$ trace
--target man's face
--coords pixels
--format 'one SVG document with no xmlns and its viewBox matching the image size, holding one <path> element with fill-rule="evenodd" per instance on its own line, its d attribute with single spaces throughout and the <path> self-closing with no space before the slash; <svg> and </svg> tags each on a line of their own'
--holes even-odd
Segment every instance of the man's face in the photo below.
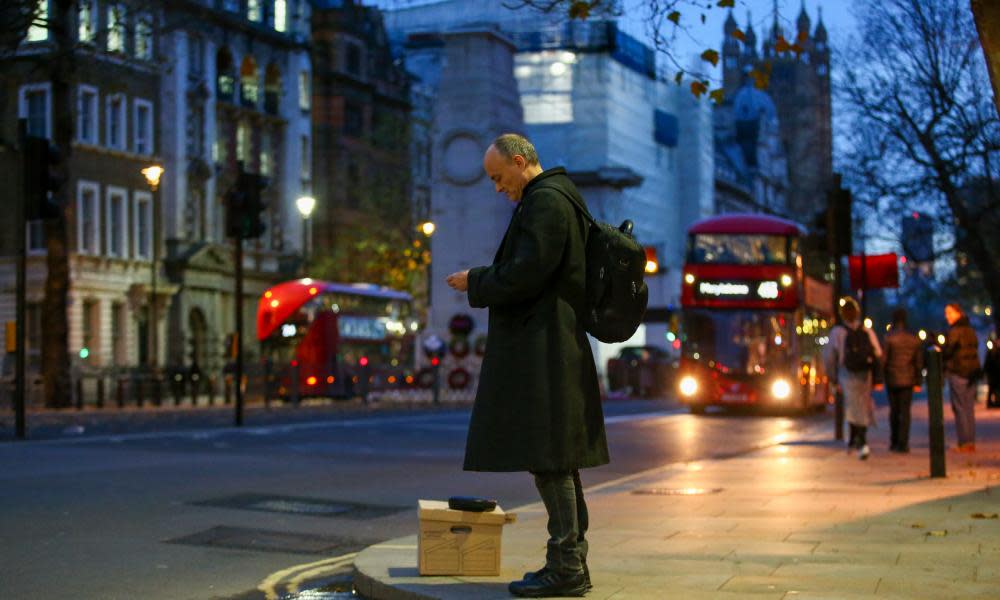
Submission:
<svg viewBox="0 0 1000 600">
<path fill-rule="evenodd" d="M 946 320 L 950 326 L 959 320 L 961 313 L 954 308 L 950 306 L 946 306 L 944 312 Z"/>
<path fill-rule="evenodd" d="M 484 170 L 493 182 L 498 193 L 503 191 L 512 202 L 520 201 L 523 190 L 528 181 L 526 170 L 527 164 L 523 156 L 517 155 L 508 160 L 504 157 L 491 145 L 485 154 L 483 162 Z"/>
</svg>

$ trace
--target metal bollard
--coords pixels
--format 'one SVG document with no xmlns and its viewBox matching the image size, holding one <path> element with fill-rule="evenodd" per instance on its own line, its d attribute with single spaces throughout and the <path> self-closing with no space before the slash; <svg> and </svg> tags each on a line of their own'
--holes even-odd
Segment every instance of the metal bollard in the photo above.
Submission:
<svg viewBox="0 0 1000 600">
<path fill-rule="evenodd" d="M 83 377 L 81 376 L 76 379 L 76 410 L 82 410 L 84 401 L 84 392 Z"/>
<path fill-rule="evenodd" d="M 162 407 L 162 386 L 163 380 L 162 375 L 158 369 L 152 373 L 151 381 L 153 396 L 153 401 L 156 407 Z"/>
<path fill-rule="evenodd" d="M 100 409 L 104 407 L 105 401 L 105 379 L 104 375 L 100 375 L 97 379 L 97 391 L 96 406 Z"/>
<path fill-rule="evenodd" d="M 197 406 L 200 393 L 200 388 L 201 382 L 199 373 L 192 373 L 190 377 L 190 390 L 191 406 Z"/>
<path fill-rule="evenodd" d="M 119 409 L 123 408 L 125 403 L 125 388 L 126 382 L 125 378 L 119 377 L 116 380 L 116 403 Z"/>
<path fill-rule="evenodd" d="M 208 382 L 209 391 L 208 402 L 209 406 L 215 406 L 215 397 L 217 388 L 218 380 L 217 375 L 214 374 L 209 377 Z"/>
<path fill-rule="evenodd" d="M 143 379 L 137 374 L 133 374 L 132 380 L 133 384 L 133 392 L 136 402 L 137 407 L 142 408 L 145 402 L 143 384 Z"/>
<path fill-rule="evenodd" d="M 224 404 L 228 405 L 232 402 L 233 386 L 233 376 L 229 374 L 224 376 Z"/>
<path fill-rule="evenodd" d="M 835 393 L 835 404 L 834 408 L 835 416 L 835 440 L 840 441 L 844 440 L 844 431 L 845 411 L 843 391 L 838 389 Z"/>
<path fill-rule="evenodd" d="M 931 477 L 946 477 L 945 448 L 944 422 L 943 411 L 943 362 L 940 349 L 935 346 L 928 349 L 926 353 L 929 426 L 930 467 Z"/>
</svg>

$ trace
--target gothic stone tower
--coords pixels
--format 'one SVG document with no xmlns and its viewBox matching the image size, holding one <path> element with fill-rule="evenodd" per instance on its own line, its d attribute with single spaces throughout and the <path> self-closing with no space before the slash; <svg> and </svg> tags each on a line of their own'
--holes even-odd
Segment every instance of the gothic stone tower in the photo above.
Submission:
<svg viewBox="0 0 1000 600">
<path fill-rule="evenodd" d="M 788 158 L 788 211 L 795 218 L 805 222 L 819 208 L 825 205 L 825 194 L 832 181 L 832 126 L 830 72 L 830 55 L 827 33 L 820 14 L 815 29 L 810 33 L 810 21 L 803 4 L 795 24 L 796 32 L 783 33 L 776 8 L 772 25 L 759 54 L 756 45 L 757 40 L 749 16 L 744 43 L 731 36 L 738 25 L 731 12 L 724 25 L 723 60 L 723 84 L 727 98 L 735 93 L 746 73 L 753 68 L 771 71 L 767 89 L 777 108 L 781 138 Z M 778 36 L 802 47 L 802 53 L 775 50 Z"/>
</svg>

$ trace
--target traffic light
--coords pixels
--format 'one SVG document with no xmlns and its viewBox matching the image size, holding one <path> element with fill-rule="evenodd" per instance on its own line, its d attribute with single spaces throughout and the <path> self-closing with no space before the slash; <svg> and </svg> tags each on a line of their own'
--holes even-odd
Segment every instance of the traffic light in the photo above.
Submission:
<svg viewBox="0 0 1000 600">
<path fill-rule="evenodd" d="M 831 253 L 837 256 L 849 255 L 853 252 L 852 235 L 852 196 L 851 192 L 838 186 L 828 195 L 828 225 L 830 229 L 831 241 L 830 247 Z"/>
<path fill-rule="evenodd" d="M 24 195 L 26 220 L 52 220 L 61 217 L 60 205 L 57 200 L 50 195 L 61 188 L 65 180 L 59 172 L 63 158 L 57 147 L 51 145 L 47 139 L 28 135 L 25 139 L 24 154 L 24 180 L 25 184 Z"/>
<path fill-rule="evenodd" d="M 265 233 L 266 229 L 265 213 L 267 208 L 266 202 L 261 193 L 266 189 L 269 183 L 268 179 L 258 174 L 244 173 L 242 175 L 245 202 L 246 200 L 245 211 L 246 215 L 245 238 L 259 238 Z"/>
<path fill-rule="evenodd" d="M 227 216 L 226 226 L 228 236 L 240 239 L 260 238 L 266 230 L 266 225 L 264 214 L 267 208 L 266 202 L 262 195 L 269 183 L 268 179 L 258 174 L 244 172 L 241 167 L 236 185 L 226 194 Z"/>
</svg>

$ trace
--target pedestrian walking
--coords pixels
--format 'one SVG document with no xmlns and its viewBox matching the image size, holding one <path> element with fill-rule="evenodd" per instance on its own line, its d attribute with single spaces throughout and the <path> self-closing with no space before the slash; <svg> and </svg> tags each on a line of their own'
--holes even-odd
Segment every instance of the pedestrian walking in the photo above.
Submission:
<svg viewBox="0 0 1000 600">
<path fill-rule="evenodd" d="M 949 387 L 951 404 L 955 419 L 955 425 L 958 444 L 955 449 L 959 452 L 975 452 L 975 417 L 976 383 L 981 375 L 978 351 L 978 339 L 960 305 L 956 303 L 950 303 L 945 306 L 944 312 L 949 328 L 942 351 L 942 358 L 944 362 L 944 373 Z"/>
<path fill-rule="evenodd" d="M 483 363 L 468 434 L 464 468 L 471 471 L 530 471 L 548 515 L 548 541 L 544 567 L 510 583 L 509 592 L 520 597 L 583 596 L 591 587 L 586 563 L 588 514 L 578 469 L 608 464 L 609 460 L 596 368 L 580 315 L 585 314 L 585 249 L 589 224 L 564 194 L 583 200 L 563 168 L 542 169 L 534 146 L 521 135 L 505 134 L 495 139 L 484 155 L 483 166 L 498 192 L 503 192 L 517 206 L 492 264 L 448 275 L 448 285 L 467 294 L 471 307 L 489 307 L 489 326 Z"/>
<path fill-rule="evenodd" d="M 890 452 L 909 453 L 909 437 L 911 418 L 911 406 L 913 393 L 921 391 L 920 384 L 922 380 L 923 354 L 922 341 L 907 328 L 907 311 L 903 308 L 898 308 L 893 312 L 891 329 L 885 340 L 885 382 L 888 394 L 890 409 Z"/>
<path fill-rule="evenodd" d="M 988 348 L 983 369 L 986 376 L 988 386 L 987 403 L 987 408 L 1000 408 L 1000 342 L 995 333 L 990 341 L 988 341 Z"/>
<path fill-rule="evenodd" d="M 879 374 L 882 351 L 874 332 L 862 325 L 860 308 L 853 298 L 846 297 L 841 299 L 839 311 L 841 322 L 832 329 L 825 357 L 826 366 L 832 382 L 841 390 L 845 398 L 846 419 L 850 428 L 849 449 L 857 449 L 860 460 L 866 460 L 870 454 L 870 448 L 867 442 L 867 429 L 875 425 L 874 403 L 872 395 L 872 388 L 881 389 L 881 384 L 875 386 L 874 377 Z"/>
</svg>

